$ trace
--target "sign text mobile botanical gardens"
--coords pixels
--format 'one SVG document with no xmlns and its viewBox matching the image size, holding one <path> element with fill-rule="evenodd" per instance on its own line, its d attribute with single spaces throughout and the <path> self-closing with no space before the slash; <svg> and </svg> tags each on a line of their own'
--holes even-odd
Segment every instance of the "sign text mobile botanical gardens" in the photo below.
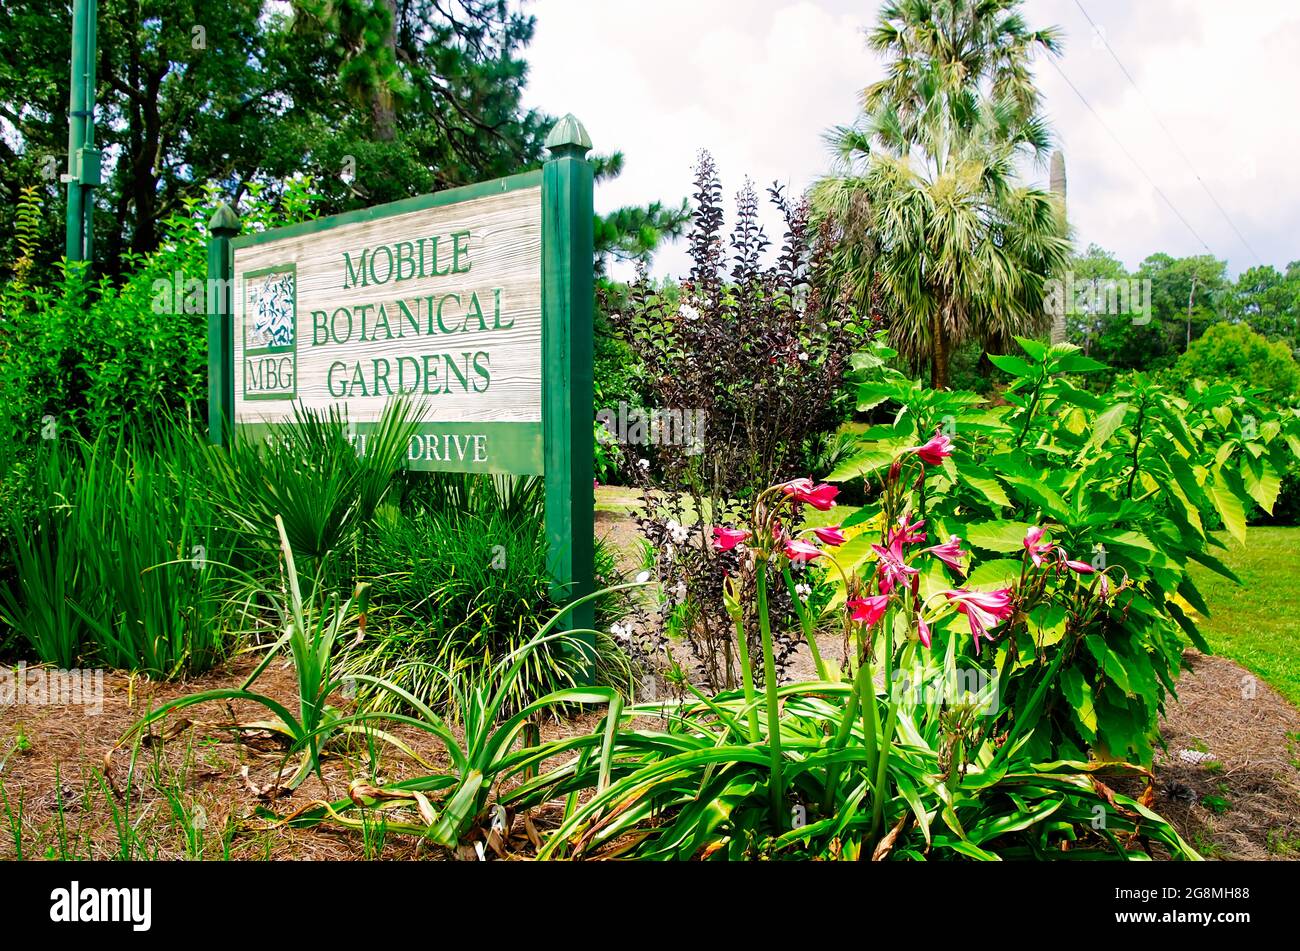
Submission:
<svg viewBox="0 0 1300 951">
<path fill-rule="evenodd" d="M 536 173 L 382 207 L 234 240 L 235 425 L 257 427 L 288 421 L 298 406 L 319 410 L 343 404 L 363 452 L 366 425 L 376 421 L 391 398 L 406 395 L 425 408 L 420 432 L 411 438 L 409 461 L 412 467 L 538 473 L 542 470 L 541 347 L 541 184 Z"/>
</svg>

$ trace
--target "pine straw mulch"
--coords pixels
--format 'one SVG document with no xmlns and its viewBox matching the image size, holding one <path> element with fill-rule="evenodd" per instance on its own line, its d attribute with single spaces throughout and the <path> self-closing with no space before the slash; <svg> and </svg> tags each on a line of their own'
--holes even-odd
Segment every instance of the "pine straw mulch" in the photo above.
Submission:
<svg viewBox="0 0 1300 951">
<path fill-rule="evenodd" d="M 332 827 L 292 828 L 261 817 L 259 806 L 283 816 L 315 800 L 343 799 L 353 779 L 371 780 L 366 751 L 360 739 L 344 756 L 326 757 L 322 779 L 312 775 L 296 792 L 271 799 L 267 794 L 283 758 L 283 748 L 267 735 L 238 743 L 228 724 L 266 717 L 259 706 L 216 702 L 183 711 L 138 751 L 128 820 L 134 830 L 132 858 L 192 858 L 198 849 L 192 818 L 196 806 L 203 810 L 201 857 L 248 859 L 448 859 L 452 854 L 397 835 L 388 836 L 377 851 L 359 833 Z M 1171 701 L 1162 729 L 1165 748 L 1157 752 L 1155 808 L 1171 820 L 1190 843 L 1208 857 L 1230 859 L 1300 859 L 1300 712 L 1232 661 L 1188 652 L 1177 703 Z M 103 712 L 92 717 L 76 706 L 0 706 L 0 780 L 14 814 L 21 799 L 24 858 L 118 858 L 123 854 L 121 825 L 131 750 L 119 749 L 105 766 L 105 757 L 141 715 L 167 700 L 201 690 L 240 685 L 255 661 L 246 655 L 218 670 L 181 682 L 157 683 L 113 673 L 105 674 Z M 258 680 L 258 690 L 291 705 L 296 691 L 293 669 L 276 662 Z M 394 751 L 382 753 L 378 778 L 389 781 L 421 774 L 423 768 Z M 393 730 L 435 766 L 446 762 L 438 744 L 417 730 Z M 544 738 L 592 729 L 597 715 L 541 725 Z M 16 857 L 12 828 L 0 802 L 0 860 Z M 512 816 L 511 854 L 529 852 L 522 821 Z M 556 817 L 545 810 L 531 817 L 539 829 L 553 825 Z M 168 795 L 179 799 L 183 812 L 178 818 Z"/>
<path fill-rule="evenodd" d="M 1155 769 L 1158 789 L 1154 808 L 1172 822 L 1186 840 L 1208 858 L 1249 860 L 1300 859 L 1300 713 L 1274 690 L 1233 661 L 1188 650 L 1184 655 L 1185 669 L 1178 683 L 1178 701 L 1170 701 L 1161 730 L 1165 748 L 1157 751 Z"/>
<path fill-rule="evenodd" d="M 449 851 L 397 835 L 387 835 L 377 853 L 358 832 L 324 824 L 302 829 L 267 819 L 258 810 L 284 817 L 318 800 L 345 800 L 353 780 L 389 782 L 426 774 L 430 771 L 391 747 L 378 742 L 379 769 L 372 777 L 365 738 L 353 737 L 340 755 L 327 755 L 322 762 L 322 778 L 313 775 L 291 793 L 275 786 L 287 746 L 271 733 L 245 733 L 242 743 L 230 724 L 268 719 L 270 713 L 256 703 L 217 701 L 186 708 L 156 726 L 138 749 L 132 774 L 130 745 L 115 747 L 141 717 L 169 700 L 204 690 L 239 687 L 257 662 L 246 654 L 207 674 L 173 682 L 155 682 L 114 672 L 104 674 L 102 712 L 92 715 L 73 705 L 0 705 L 0 782 L 12 817 L 22 812 L 23 858 L 115 859 L 123 857 L 122 815 L 134 829 L 130 857 L 152 859 L 202 858 L 328 860 L 455 858 Z M 253 688 L 297 711 L 296 678 L 288 663 L 272 662 Z M 420 730 L 380 724 L 437 769 L 446 768 L 447 757 L 438 740 Z M 541 739 L 593 729 L 598 715 L 585 715 L 570 720 L 542 722 Z M 16 858 L 13 823 L 0 799 L 0 860 Z M 525 853 L 529 844 L 521 817 L 513 817 L 508 853 Z M 559 808 L 536 810 L 531 819 L 539 830 L 558 823 Z M 196 807 L 200 812 L 201 837 L 194 832 Z M 179 816 L 170 799 L 174 796 L 182 806 Z M 130 813 L 124 811 L 130 782 Z"/>
</svg>

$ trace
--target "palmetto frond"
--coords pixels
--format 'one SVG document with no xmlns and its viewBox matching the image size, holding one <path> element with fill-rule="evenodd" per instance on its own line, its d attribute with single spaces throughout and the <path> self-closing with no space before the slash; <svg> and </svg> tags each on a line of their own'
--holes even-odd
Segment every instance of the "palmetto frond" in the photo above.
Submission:
<svg viewBox="0 0 1300 951">
<path fill-rule="evenodd" d="M 1060 39 L 1056 29 L 1030 31 L 1019 11 L 1019 0 L 894 0 L 884 5 L 867 43 L 887 55 L 887 75 L 864 92 L 864 113 L 853 126 L 837 129 L 828 137 L 839 159 L 838 175 L 820 182 L 812 195 L 817 216 L 837 223 L 845 240 L 866 229 L 872 240 L 854 251 L 840 251 L 833 263 L 848 270 L 837 275 L 851 299 L 866 300 L 874 288 L 882 289 L 891 318 L 892 344 L 915 365 L 931 360 L 933 382 L 946 385 L 946 353 L 962 341 L 976 336 L 988 349 L 1001 349 L 1013 337 L 1041 330 L 1045 280 L 1064 264 L 1069 248 L 1065 224 L 1050 193 L 1018 182 L 1017 165 L 1021 158 L 1043 159 L 1051 145 L 1050 129 L 1038 110 L 1039 98 L 1029 66 L 1035 52 L 1057 53 Z"/>
</svg>

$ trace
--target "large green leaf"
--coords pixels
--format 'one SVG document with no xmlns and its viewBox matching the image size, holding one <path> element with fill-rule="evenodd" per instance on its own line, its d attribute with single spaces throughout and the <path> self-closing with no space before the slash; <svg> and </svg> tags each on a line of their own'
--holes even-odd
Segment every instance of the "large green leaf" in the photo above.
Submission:
<svg viewBox="0 0 1300 951">
<path fill-rule="evenodd" d="M 1069 517 L 1069 508 L 1059 495 L 1039 478 L 1007 475 L 1004 480 L 1016 490 L 1016 494 L 1033 506 L 1042 510 L 1048 517 L 1060 521 L 1067 521 Z"/>
<path fill-rule="evenodd" d="M 968 463 L 964 463 L 957 466 L 957 472 L 961 480 L 997 507 L 1010 507 L 1012 503 L 1001 484 L 990 471 Z"/>
<path fill-rule="evenodd" d="M 1095 740 L 1097 732 L 1097 717 L 1092 688 L 1085 680 L 1078 667 L 1067 667 L 1062 671 L 1061 678 L 1062 691 L 1071 708 L 1073 714 L 1086 739 L 1090 741 Z"/>
<path fill-rule="evenodd" d="M 1230 486 L 1229 471 L 1221 467 L 1215 472 L 1216 478 L 1208 487 L 1208 493 L 1225 526 L 1235 539 L 1244 545 L 1246 541 L 1246 512 L 1241 496 Z"/>
<path fill-rule="evenodd" d="M 989 360 L 1000 369 L 1018 378 L 1028 378 L 1034 376 L 1039 372 L 1037 367 L 1033 366 L 1020 357 L 1009 355 L 990 355 Z"/>
<path fill-rule="evenodd" d="M 1022 569 L 1022 561 L 1013 559 L 982 560 L 970 573 L 964 586 L 975 590 L 994 589 L 1013 586 L 1018 582 Z"/>
<path fill-rule="evenodd" d="M 844 482 L 861 477 L 888 467 L 892 464 L 895 454 L 894 450 L 885 450 L 874 448 L 856 454 L 840 462 L 830 474 L 824 477 L 827 482 Z"/>
<path fill-rule="evenodd" d="M 1107 369 L 1107 365 L 1077 352 L 1071 352 L 1058 355 L 1053 360 L 1053 371 L 1065 373 L 1080 373 L 1093 372 Z"/>
<path fill-rule="evenodd" d="M 1281 486 L 1281 479 L 1279 474 L 1267 460 L 1245 458 L 1241 467 L 1241 476 L 1246 489 L 1251 496 L 1265 512 L 1272 514 Z"/>
<path fill-rule="evenodd" d="M 1031 527 L 1028 523 L 1003 520 L 993 520 L 967 524 L 965 538 L 971 545 L 993 551 L 1007 553 L 1022 550 L 1025 537 Z"/>
<path fill-rule="evenodd" d="M 1129 409 L 1129 404 L 1121 402 L 1114 405 L 1099 415 L 1094 424 L 1092 434 L 1089 440 L 1088 446 L 1094 448 L 1100 447 L 1108 441 L 1122 423 Z"/>
</svg>

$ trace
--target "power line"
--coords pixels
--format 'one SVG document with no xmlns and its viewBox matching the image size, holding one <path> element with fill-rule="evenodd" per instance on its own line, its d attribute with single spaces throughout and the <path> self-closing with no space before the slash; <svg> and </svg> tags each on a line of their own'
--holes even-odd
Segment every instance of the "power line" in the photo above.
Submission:
<svg viewBox="0 0 1300 951">
<path fill-rule="evenodd" d="M 1153 105 L 1107 40 L 1104 33 L 1090 15 L 1080 0 L 1073 0 L 1087 20 L 1111 57 L 1132 86 L 1136 90 L 1153 117 L 1179 153 L 1198 182 L 1244 246 L 1262 267 L 1264 263 L 1200 175 L 1186 152 L 1160 116 Z"/>
<path fill-rule="evenodd" d="M 1147 171 L 1128 149 L 1073 82 L 1069 78 L 1061 67 L 1052 57 L 1045 57 L 1053 66 L 1088 110 L 1110 136 L 1120 150 L 1141 173 L 1155 191 L 1165 202 L 1202 247 L 1213 257 L 1217 257 L 1204 240 L 1166 194 L 1156 183 Z"/>
</svg>

